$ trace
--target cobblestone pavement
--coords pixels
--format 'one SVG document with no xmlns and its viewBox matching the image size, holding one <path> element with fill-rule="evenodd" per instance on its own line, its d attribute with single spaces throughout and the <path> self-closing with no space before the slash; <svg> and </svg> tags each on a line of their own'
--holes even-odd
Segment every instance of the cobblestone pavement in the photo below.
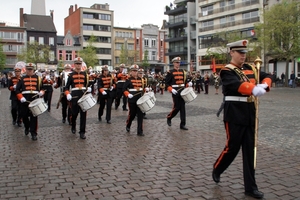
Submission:
<svg viewBox="0 0 300 200">
<path fill-rule="evenodd" d="M 211 177 L 212 166 L 219 155 L 225 144 L 225 133 L 222 120 L 222 114 L 219 119 L 216 114 L 222 100 L 222 95 L 215 95 L 212 86 L 208 95 L 198 94 L 197 99 L 186 105 L 188 131 L 179 130 L 179 113 L 172 121 L 172 127 L 166 126 L 166 117 L 172 106 L 170 93 L 156 95 L 157 101 L 155 106 L 147 115 L 148 119 L 144 120 L 144 131 L 145 137 L 137 137 L 136 132 L 136 119 L 133 123 L 129 134 L 125 130 L 125 124 L 127 112 L 120 109 L 112 111 L 112 124 L 97 121 L 98 104 L 88 111 L 87 140 L 80 139 L 78 133 L 72 134 L 70 130 L 70 126 L 61 122 L 61 109 L 55 109 L 58 98 L 58 91 L 54 91 L 51 113 L 46 112 L 39 116 L 38 141 L 32 141 L 29 136 L 24 136 L 24 128 L 13 127 L 10 113 L 9 90 L 1 88 L 0 103 L 0 121 L 1 125 L 0 136 L 0 199 L 131 199 L 171 200 L 176 199 L 252 199 L 245 196 L 243 186 L 241 152 L 228 169 L 223 173 L 219 184 L 214 183 Z M 256 179 L 260 190 L 265 193 L 265 199 L 300 199 L 300 138 L 299 108 L 300 100 L 300 89 L 282 88 L 272 88 L 271 92 L 260 98 L 258 161 L 257 159 Z"/>
</svg>

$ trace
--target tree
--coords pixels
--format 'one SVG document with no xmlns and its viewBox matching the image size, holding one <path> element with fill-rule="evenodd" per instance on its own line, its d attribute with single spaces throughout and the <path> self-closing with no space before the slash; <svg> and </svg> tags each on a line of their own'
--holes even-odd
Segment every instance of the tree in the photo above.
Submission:
<svg viewBox="0 0 300 200">
<path fill-rule="evenodd" d="M 94 66 L 98 65 L 99 62 L 97 56 L 97 50 L 95 46 L 93 46 L 93 44 L 96 40 L 96 37 L 93 35 L 89 38 L 88 43 L 88 44 L 83 50 L 79 51 L 79 55 L 83 60 L 86 63 L 87 67 L 90 66 L 94 67 Z"/>
<path fill-rule="evenodd" d="M 144 57 L 142 61 L 142 64 L 141 64 L 145 69 L 147 71 L 149 66 L 150 66 L 149 62 L 148 61 L 148 53 L 149 55 L 148 50 L 145 50 L 144 55 Z"/>
<path fill-rule="evenodd" d="M 6 62 L 6 56 L 3 51 L 3 46 L 1 42 L 1 39 L 0 41 L 0 71 L 1 71 L 5 68 Z"/>
<path fill-rule="evenodd" d="M 294 58 L 300 55 L 300 36 L 299 32 L 300 22 L 300 14 L 299 9 L 300 3 L 297 1 L 287 1 L 273 5 L 270 9 L 265 11 L 263 15 L 264 22 L 255 25 L 255 28 L 258 33 L 258 41 L 266 53 L 266 55 L 276 60 L 286 61 L 286 66 L 285 73 L 288 78 L 289 71 L 289 64 L 290 60 L 294 61 Z M 285 86 L 289 85 L 288 84 L 287 79 L 286 77 Z"/>
<path fill-rule="evenodd" d="M 125 41 L 123 45 L 122 43 L 120 55 L 120 63 L 123 63 L 128 66 L 134 64 L 137 59 L 138 53 L 138 51 L 133 50 L 129 50 L 128 48 L 127 41 Z"/>
<path fill-rule="evenodd" d="M 29 43 L 27 44 L 27 48 L 24 48 L 21 53 L 17 55 L 18 59 L 24 61 L 33 63 L 37 65 L 37 63 L 48 63 L 49 61 L 49 57 L 50 47 L 47 45 L 42 45 L 35 41 L 36 42 Z"/>
</svg>

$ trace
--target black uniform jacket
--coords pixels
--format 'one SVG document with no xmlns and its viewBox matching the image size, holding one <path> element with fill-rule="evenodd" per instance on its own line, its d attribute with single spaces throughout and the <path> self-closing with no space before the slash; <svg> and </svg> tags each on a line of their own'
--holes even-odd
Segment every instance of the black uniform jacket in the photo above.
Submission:
<svg viewBox="0 0 300 200">
<path fill-rule="evenodd" d="M 220 74 L 223 85 L 223 92 L 224 96 L 236 96 L 249 97 L 252 95 L 252 91 L 255 86 L 255 77 L 253 69 L 251 65 L 247 64 L 243 64 L 241 68 L 239 68 L 230 64 L 230 65 L 236 69 L 234 70 L 225 66 L 221 70 Z M 255 125 L 255 107 L 254 102 L 229 101 L 225 101 L 224 108 L 224 121 L 229 122 L 241 125 Z M 268 85 L 267 92 L 271 85 L 271 76 L 264 72 L 260 72 L 260 83 L 267 83 Z M 236 70 L 242 74 L 239 75 Z"/>
</svg>

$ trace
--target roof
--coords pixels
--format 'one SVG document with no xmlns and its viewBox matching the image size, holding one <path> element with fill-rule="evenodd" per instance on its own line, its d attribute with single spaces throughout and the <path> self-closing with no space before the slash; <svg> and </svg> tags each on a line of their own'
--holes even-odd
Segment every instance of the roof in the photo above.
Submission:
<svg viewBox="0 0 300 200">
<path fill-rule="evenodd" d="M 52 18 L 51 16 L 36 15 L 32 15 L 24 14 L 24 24 L 28 32 L 29 31 L 33 31 L 50 32 L 57 32 Z"/>
</svg>

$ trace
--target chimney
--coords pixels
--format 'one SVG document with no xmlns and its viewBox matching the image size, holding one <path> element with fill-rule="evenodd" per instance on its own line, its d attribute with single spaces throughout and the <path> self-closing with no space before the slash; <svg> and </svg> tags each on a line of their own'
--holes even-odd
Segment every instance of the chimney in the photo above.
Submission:
<svg viewBox="0 0 300 200">
<path fill-rule="evenodd" d="M 20 27 L 24 27 L 24 20 L 23 13 L 24 15 L 23 10 L 23 8 L 20 8 L 20 13 L 19 11 L 20 19 Z"/>
<path fill-rule="evenodd" d="M 50 15 L 53 21 L 54 21 L 54 14 L 53 16 L 54 10 L 50 10 Z"/>
<path fill-rule="evenodd" d="M 77 9 L 77 4 L 75 4 L 75 12 Z"/>
<path fill-rule="evenodd" d="M 69 9 L 69 17 L 73 12 L 73 5 L 71 5 Z"/>
</svg>

